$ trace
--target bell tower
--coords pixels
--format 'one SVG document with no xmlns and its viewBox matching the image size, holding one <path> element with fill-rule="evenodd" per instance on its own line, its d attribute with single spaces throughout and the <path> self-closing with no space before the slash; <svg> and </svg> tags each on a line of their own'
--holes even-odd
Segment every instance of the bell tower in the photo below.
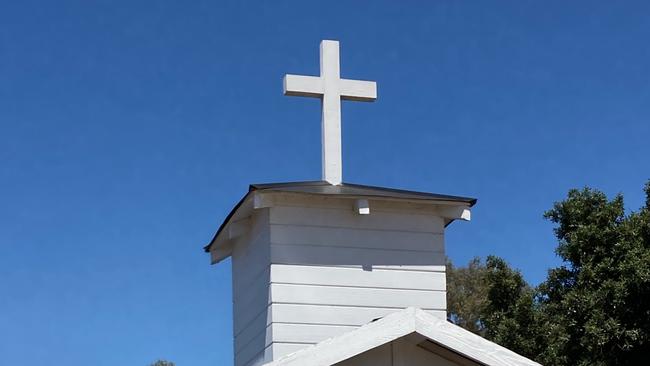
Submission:
<svg viewBox="0 0 650 366">
<path fill-rule="evenodd" d="M 205 249 L 215 264 L 231 256 L 233 273 L 234 349 L 236 366 L 258 366 L 329 338 L 352 331 L 363 325 L 408 307 L 419 308 L 442 319 L 446 319 L 446 296 L 444 230 L 453 220 L 470 220 L 470 209 L 477 200 L 470 198 L 342 183 L 340 100 L 373 101 L 376 97 L 376 83 L 340 78 L 339 46 L 337 41 L 322 41 L 321 46 L 321 76 L 285 75 L 284 94 L 322 98 L 323 178 L 319 181 L 251 185 L 247 194 L 236 204 Z"/>
<path fill-rule="evenodd" d="M 468 220 L 475 199 L 356 185 L 343 183 L 337 186 L 322 181 L 308 182 L 251 185 L 250 190 L 233 210 L 205 250 L 211 254 L 213 264 L 232 256 L 235 357 L 235 366 L 259 365 L 323 340 L 353 330 L 362 325 L 407 307 L 421 308 L 443 319 L 446 315 L 444 229 L 455 219 Z"/>
</svg>

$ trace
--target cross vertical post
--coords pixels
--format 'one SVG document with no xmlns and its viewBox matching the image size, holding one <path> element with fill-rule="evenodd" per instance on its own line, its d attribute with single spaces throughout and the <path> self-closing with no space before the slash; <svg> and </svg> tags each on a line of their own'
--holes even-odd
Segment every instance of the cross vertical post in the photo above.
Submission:
<svg viewBox="0 0 650 366">
<path fill-rule="evenodd" d="M 333 185 L 338 185 L 342 183 L 342 154 L 341 131 L 341 99 L 360 101 L 376 101 L 376 83 L 372 81 L 341 79 L 340 72 L 339 41 L 323 40 L 320 46 L 320 77 L 286 74 L 284 80 L 284 94 L 291 96 L 317 97 L 321 99 L 322 107 L 322 122 L 321 126 L 322 140 L 322 179 Z"/>
<path fill-rule="evenodd" d="M 339 86 L 340 72 L 339 43 L 334 41 L 322 41 L 320 47 L 320 68 L 325 92 L 322 96 L 322 118 L 321 129 L 322 151 L 322 176 L 324 180 L 336 185 L 342 183 L 342 144 L 341 121 L 341 102 Z"/>
</svg>

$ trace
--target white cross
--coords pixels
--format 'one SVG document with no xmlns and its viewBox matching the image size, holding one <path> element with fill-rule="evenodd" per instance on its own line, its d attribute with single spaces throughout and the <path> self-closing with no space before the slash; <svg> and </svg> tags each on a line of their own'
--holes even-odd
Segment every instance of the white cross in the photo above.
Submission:
<svg viewBox="0 0 650 366">
<path fill-rule="evenodd" d="M 342 181 L 341 118 L 341 99 L 359 101 L 374 101 L 377 96 L 376 82 L 372 81 L 353 80 L 340 78 L 339 50 L 339 41 L 323 40 L 320 45 L 320 76 L 284 75 L 284 95 L 322 98 L 322 179 L 333 185 L 339 185 Z"/>
</svg>

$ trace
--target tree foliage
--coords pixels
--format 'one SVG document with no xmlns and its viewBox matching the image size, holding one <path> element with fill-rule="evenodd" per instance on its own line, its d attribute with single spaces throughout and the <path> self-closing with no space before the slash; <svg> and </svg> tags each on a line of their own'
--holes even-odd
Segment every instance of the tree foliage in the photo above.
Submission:
<svg viewBox="0 0 650 366">
<path fill-rule="evenodd" d="M 176 365 L 172 362 L 167 361 L 163 360 L 157 360 L 157 361 L 150 365 L 151 366 L 174 366 Z"/>
<path fill-rule="evenodd" d="M 511 269 L 503 259 L 493 256 L 489 256 L 486 261 L 487 300 L 486 306 L 484 310 L 483 321 L 487 338 L 510 349 L 516 349 L 518 353 L 528 357 L 536 357 L 538 341 L 537 310 L 535 302 L 535 292 L 526 282 L 519 271 Z"/>
<path fill-rule="evenodd" d="M 650 182 L 645 186 L 646 205 L 637 212 L 626 214 L 622 196 L 618 195 L 611 201 L 601 192 L 592 189 L 574 190 L 570 191 L 567 199 L 557 203 L 544 216 L 556 224 L 555 234 L 559 242 L 556 252 L 564 262 L 563 266 L 550 270 L 546 281 L 539 286 L 540 301 L 548 327 L 548 348 L 540 352 L 540 358 L 547 363 L 557 359 L 557 365 L 621 365 L 642 364 L 643 356 L 649 353 L 650 307 Z"/>
<path fill-rule="evenodd" d="M 452 322 L 530 358 L 536 356 L 536 341 L 535 326 L 536 316 L 534 300 L 534 292 L 526 282 L 520 272 L 512 269 L 503 259 L 493 256 L 489 256 L 484 263 L 480 258 L 473 258 L 466 267 L 455 267 L 448 260 L 447 269 L 448 318 Z"/>
<path fill-rule="evenodd" d="M 571 190 L 565 200 L 555 203 L 552 209 L 545 213 L 545 217 L 556 225 L 554 230 L 558 241 L 556 252 L 563 262 L 561 266 L 549 270 L 546 280 L 535 289 L 528 286 L 519 272 L 509 267 L 505 261 L 497 257 L 488 257 L 484 264 L 478 259 L 472 260 L 467 267 L 456 268 L 448 263 L 449 299 L 448 304 L 451 321 L 547 366 L 582 365 L 628 365 L 643 364 L 644 356 L 650 353 L 650 182 L 645 186 L 646 204 L 637 212 L 626 213 L 621 194 L 610 200 L 601 192 L 593 189 Z"/>
<path fill-rule="evenodd" d="M 479 257 L 472 259 L 466 267 L 454 267 L 451 261 L 447 260 L 447 306 L 449 310 L 448 315 L 449 319 L 456 324 L 477 334 L 484 335 L 484 329 L 481 316 L 484 312 L 487 300 L 486 273 L 486 268 Z"/>
</svg>

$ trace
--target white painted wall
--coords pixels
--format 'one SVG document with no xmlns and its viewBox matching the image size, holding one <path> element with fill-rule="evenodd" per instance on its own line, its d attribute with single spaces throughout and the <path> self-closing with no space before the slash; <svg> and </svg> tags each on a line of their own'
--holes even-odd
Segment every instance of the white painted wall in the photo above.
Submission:
<svg viewBox="0 0 650 366">
<path fill-rule="evenodd" d="M 431 212 L 422 210 L 392 209 L 390 203 L 375 205 L 370 200 L 370 215 L 359 215 L 354 209 L 354 200 L 322 200 L 310 198 L 300 200 L 292 199 L 285 202 L 275 199 L 272 207 L 254 210 L 249 232 L 239 238 L 235 244 L 232 258 L 233 268 L 233 281 L 235 366 L 259 365 L 323 340 L 343 334 L 371 321 L 407 307 L 422 308 L 442 318 L 446 316 L 444 236 L 444 219 Z"/>
<path fill-rule="evenodd" d="M 267 315 L 269 292 L 270 247 L 269 213 L 269 209 L 260 209 L 253 212 L 249 230 L 246 234 L 238 238 L 234 246 L 232 255 L 233 307 L 233 328 L 235 363 L 236 366 L 244 365 L 256 357 L 261 361 L 266 343 L 264 335 L 267 322 Z"/>
</svg>

